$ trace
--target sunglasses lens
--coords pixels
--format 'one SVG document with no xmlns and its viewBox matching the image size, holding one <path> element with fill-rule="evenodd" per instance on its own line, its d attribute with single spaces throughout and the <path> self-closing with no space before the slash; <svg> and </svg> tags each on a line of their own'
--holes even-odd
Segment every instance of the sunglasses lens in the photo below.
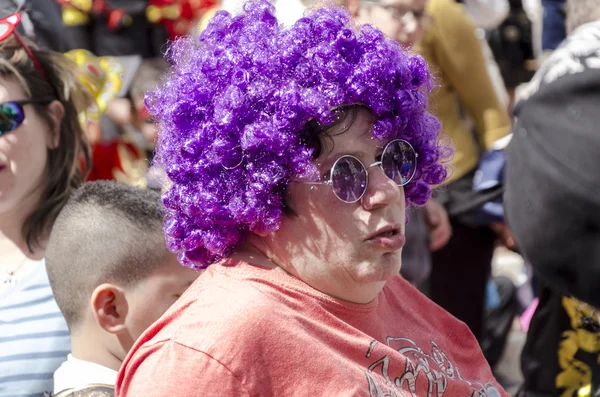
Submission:
<svg viewBox="0 0 600 397">
<path fill-rule="evenodd" d="M 353 203 L 361 199 L 366 189 L 367 183 L 367 171 L 361 162 L 353 156 L 341 156 L 336 162 L 331 172 L 331 178 L 333 191 L 340 200 L 349 203 Z"/>
<path fill-rule="evenodd" d="M 24 114 L 23 110 L 21 106 L 15 103 L 11 102 L 0 104 L 0 135 L 15 129 L 23 122 L 24 118 Z"/>
<path fill-rule="evenodd" d="M 416 169 L 416 154 L 412 146 L 407 142 L 403 140 L 394 140 L 387 145 L 382 156 L 382 167 L 385 174 L 397 184 L 400 186 L 406 185 L 414 176 Z"/>
</svg>

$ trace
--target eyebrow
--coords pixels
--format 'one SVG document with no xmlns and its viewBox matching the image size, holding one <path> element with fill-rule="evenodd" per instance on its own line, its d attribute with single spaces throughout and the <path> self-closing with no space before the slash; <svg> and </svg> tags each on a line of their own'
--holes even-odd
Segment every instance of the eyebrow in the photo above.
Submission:
<svg viewBox="0 0 600 397">
<path fill-rule="evenodd" d="M 359 159 L 363 157 L 364 157 L 365 153 L 360 151 L 351 151 L 353 152 L 348 152 L 332 153 L 328 155 L 326 159 L 325 160 L 321 162 L 321 166 L 325 167 L 326 168 L 331 168 L 335 162 L 336 161 L 341 157 L 346 155 L 350 155 L 355 157 Z"/>
</svg>

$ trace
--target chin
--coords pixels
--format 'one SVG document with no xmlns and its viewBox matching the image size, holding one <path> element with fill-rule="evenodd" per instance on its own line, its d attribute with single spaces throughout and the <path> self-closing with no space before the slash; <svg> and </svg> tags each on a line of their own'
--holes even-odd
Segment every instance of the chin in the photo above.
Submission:
<svg viewBox="0 0 600 397">
<path fill-rule="evenodd" d="M 401 256 L 402 250 L 400 250 L 384 254 L 382 256 L 379 262 L 381 263 L 382 268 L 387 269 L 391 274 L 390 278 L 396 275 L 398 275 L 402 266 L 402 260 Z"/>
<path fill-rule="evenodd" d="M 366 270 L 363 274 L 363 280 L 367 282 L 384 282 L 389 280 L 399 274 L 401 267 L 401 250 L 389 252 L 371 260 L 367 266 Z"/>
</svg>

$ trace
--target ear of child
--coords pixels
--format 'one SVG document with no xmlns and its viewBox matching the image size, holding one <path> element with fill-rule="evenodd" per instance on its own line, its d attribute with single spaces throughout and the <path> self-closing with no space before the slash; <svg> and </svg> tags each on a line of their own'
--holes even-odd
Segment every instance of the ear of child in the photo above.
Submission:
<svg viewBox="0 0 600 397">
<path fill-rule="evenodd" d="M 109 333 L 116 335 L 126 331 L 126 318 L 129 310 L 129 306 L 126 297 L 125 291 L 121 288 L 114 285 L 105 283 L 98 286 L 94 291 L 91 298 L 91 306 L 96 323 L 104 330 Z"/>
</svg>

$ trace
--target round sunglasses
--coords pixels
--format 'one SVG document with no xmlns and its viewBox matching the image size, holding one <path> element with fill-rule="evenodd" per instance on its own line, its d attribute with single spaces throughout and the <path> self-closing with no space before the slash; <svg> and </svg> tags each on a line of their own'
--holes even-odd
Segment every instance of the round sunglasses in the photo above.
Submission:
<svg viewBox="0 0 600 397">
<path fill-rule="evenodd" d="M 0 136 L 1 136 L 19 127 L 25 119 L 25 114 L 23 106 L 29 104 L 48 104 L 52 100 L 42 100 L 29 99 L 25 100 L 13 101 L 5 102 L 0 104 Z"/>
<path fill-rule="evenodd" d="M 409 183 L 415 175 L 418 155 L 410 143 L 402 139 L 396 139 L 388 143 L 383 150 L 380 161 L 377 161 L 367 167 L 357 158 L 351 155 L 343 155 L 336 160 L 330 172 L 329 179 L 324 181 L 298 181 L 295 183 L 306 184 L 321 184 L 331 186 L 334 193 L 338 199 L 346 203 L 353 203 L 357 202 L 362 198 L 366 191 L 368 183 L 368 169 L 375 166 L 379 166 L 386 176 L 392 180 L 399 186 L 403 186 Z"/>
</svg>

